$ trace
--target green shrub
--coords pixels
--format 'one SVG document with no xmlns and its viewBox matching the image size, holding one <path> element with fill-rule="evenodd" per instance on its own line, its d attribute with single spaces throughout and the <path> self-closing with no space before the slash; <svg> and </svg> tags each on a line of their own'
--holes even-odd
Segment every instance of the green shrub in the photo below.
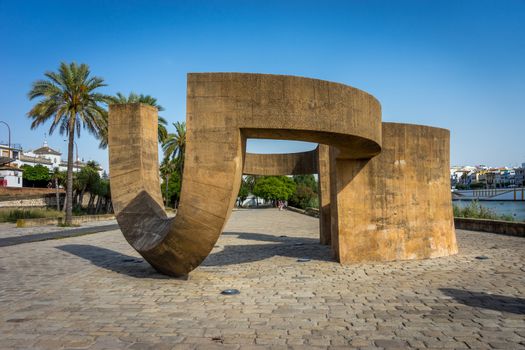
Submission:
<svg viewBox="0 0 525 350">
<path fill-rule="evenodd" d="M 470 185 L 470 189 L 483 189 L 487 186 L 483 183 L 474 183 Z"/>
<path fill-rule="evenodd" d="M 510 221 L 514 221 L 514 218 L 510 215 L 500 215 L 496 213 L 492 210 L 487 208 L 480 205 L 478 201 L 474 200 L 469 203 L 469 205 L 462 208 L 453 203 L 453 211 L 454 217 L 473 218 L 482 219 L 499 220 Z"/>
<path fill-rule="evenodd" d="M 318 195 L 309 187 L 304 184 L 298 184 L 295 192 L 289 199 L 289 205 L 303 209 L 310 207 L 314 207 L 315 204 L 313 199 L 317 199 Z"/>
<path fill-rule="evenodd" d="M 86 214 L 86 210 L 82 208 L 83 207 L 79 204 L 76 204 L 72 209 L 72 215 L 75 216 L 81 216 Z"/>
<path fill-rule="evenodd" d="M 0 222 L 10 222 L 15 223 L 19 219 L 44 218 L 53 218 L 58 217 L 62 215 L 62 213 L 58 211 L 50 209 L 44 209 L 33 208 L 29 209 L 12 209 L 4 210 L 0 211 Z"/>
<path fill-rule="evenodd" d="M 309 206 L 311 208 L 319 209 L 319 200 L 318 196 L 316 196 L 310 201 Z"/>
</svg>

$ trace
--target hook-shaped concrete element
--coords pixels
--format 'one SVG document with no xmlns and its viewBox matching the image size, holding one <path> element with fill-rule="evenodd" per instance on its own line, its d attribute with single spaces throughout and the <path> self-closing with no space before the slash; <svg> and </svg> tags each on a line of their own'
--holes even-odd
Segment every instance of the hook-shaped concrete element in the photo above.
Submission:
<svg viewBox="0 0 525 350">
<path fill-rule="evenodd" d="M 246 138 L 286 139 L 314 142 L 333 146 L 336 159 L 369 159 L 381 152 L 381 110 L 379 102 L 372 96 L 360 90 L 340 84 L 313 79 L 289 76 L 230 73 L 201 73 L 188 75 L 186 154 L 181 197 L 176 218 L 167 218 L 163 207 L 159 180 L 157 146 L 157 112 L 154 108 L 140 104 L 112 105 L 109 112 L 109 144 L 111 187 L 114 208 L 121 230 L 128 241 L 157 271 L 174 276 L 185 275 L 198 266 L 208 255 L 218 238 L 233 208 L 239 187 L 244 164 Z"/>
</svg>

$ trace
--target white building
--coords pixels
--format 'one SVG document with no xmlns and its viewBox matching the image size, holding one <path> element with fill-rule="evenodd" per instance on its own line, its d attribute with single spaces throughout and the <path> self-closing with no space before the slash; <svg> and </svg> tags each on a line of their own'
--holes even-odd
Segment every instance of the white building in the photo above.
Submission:
<svg viewBox="0 0 525 350">
<path fill-rule="evenodd" d="M 46 166 L 51 171 L 58 167 L 60 171 L 67 171 L 67 160 L 62 160 L 62 153 L 48 146 L 47 141 L 44 141 L 43 146 L 39 148 L 25 152 L 22 152 L 19 158 L 16 162 L 19 166 L 19 167 L 25 164 L 33 166 L 39 164 Z M 84 167 L 86 163 L 77 158 L 73 163 L 73 172 L 77 172 Z M 98 168 L 99 175 L 102 176 L 104 172 L 100 165 Z"/>
<path fill-rule="evenodd" d="M 21 152 L 19 145 L 12 145 L 10 148 L 8 145 L 0 144 L 0 187 L 22 187 L 22 180 L 23 170 L 21 169 L 15 164 L 12 162 L 19 156 Z"/>
<path fill-rule="evenodd" d="M 13 162 L 19 167 L 26 165 L 33 166 L 37 165 L 41 165 L 47 167 L 52 172 L 55 168 L 59 168 L 61 170 L 67 170 L 61 168 L 62 161 L 61 158 L 61 154 L 59 151 L 55 150 L 48 146 L 47 141 L 44 141 L 43 146 L 34 150 L 30 150 L 25 152 L 20 152 L 19 157 Z M 75 169 L 75 166 L 73 171 L 78 171 L 79 169 Z"/>
<path fill-rule="evenodd" d="M 7 145 L 0 144 L 0 187 L 22 187 L 22 178 L 23 170 L 20 168 L 24 165 L 30 166 L 41 165 L 47 167 L 51 173 L 56 167 L 61 171 L 67 171 L 67 161 L 62 159 L 62 153 L 48 146 L 45 140 L 43 146 L 39 148 L 25 152 L 22 151 L 21 146 L 16 144 L 11 147 Z M 73 171 L 78 172 L 87 164 L 77 159 L 73 164 Z M 104 171 L 99 165 L 98 172 L 101 177 L 105 175 Z"/>
<path fill-rule="evenodd" d="M 36 149 L 31 151 L 25 152 L 22 153 L 23 158 L 27 159 L 27 162 L 34 162 L 39 160 L 43 158 L 49 161 L 44 163 L 41 165 L 45 165 L 52 170 L 57 167 L 60 167 L 61 161 L 61 153 L 51 148 L 47 145 L 47 141 L 45 141 L 42 147 Z"/>
<path fill-rule="evenodd" d="M 18 168 L 10 166 L 0 166 L 0 187 L 22 187 L 22 177 L 23 171 Z"/>
</svg>

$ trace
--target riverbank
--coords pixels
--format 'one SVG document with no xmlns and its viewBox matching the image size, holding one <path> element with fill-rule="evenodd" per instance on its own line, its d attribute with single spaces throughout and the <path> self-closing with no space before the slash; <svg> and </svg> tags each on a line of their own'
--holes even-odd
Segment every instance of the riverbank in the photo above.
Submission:
<svg viewBox="0 0 525 350">
<path fill-rule="evenodd" d="M 487 209 L 492 210 L 495 214 L 500 215 L 510 216 L 516 221 L 521 222 L 525 222 L 525 202 L 501 201 L 478 201 L 479 205 Z M 464 208 L 469 206 L 473 202 L 469 200 L 453 200 L 453 204 L 460 208 Z"/>
</svg>

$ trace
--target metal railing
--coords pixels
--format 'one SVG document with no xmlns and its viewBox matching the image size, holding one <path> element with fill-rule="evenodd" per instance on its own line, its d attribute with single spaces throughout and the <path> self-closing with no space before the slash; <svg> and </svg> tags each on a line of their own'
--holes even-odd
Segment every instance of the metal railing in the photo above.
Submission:
<svg viewBox="0 0 525 350">
<path fill-rule="evenodd" d="M 22 148 L 21 144 L 17 143 L 11 143 L 11 149 L 16 150 L 22 150 Z M 3 140 L 0 140 L 0 145 L 9 147 L 9 143 Z"/>
</svg>

